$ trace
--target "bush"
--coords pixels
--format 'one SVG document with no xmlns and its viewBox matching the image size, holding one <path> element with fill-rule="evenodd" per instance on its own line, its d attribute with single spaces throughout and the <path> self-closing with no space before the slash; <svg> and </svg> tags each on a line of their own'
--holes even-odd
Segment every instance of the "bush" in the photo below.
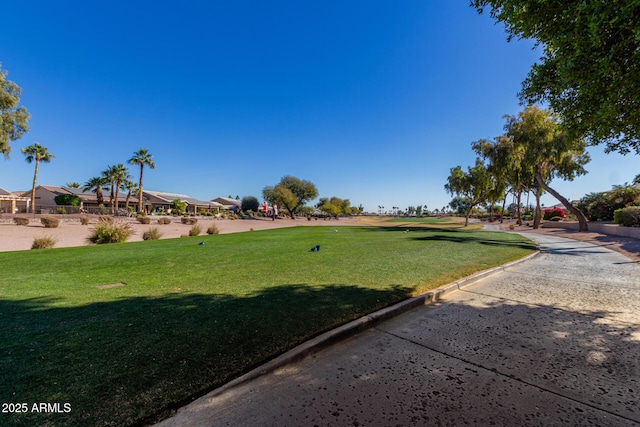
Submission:
<svg viewBox="0 0 640 427">
<path fill-rule="evenodd" d="M 218 227 L 214 224 L 210 226 L 209 226 L 207 230 L 207 234 L 211 235 L 215 234 L 219 234 L 220 231 L 219 231 Z"/>
<path fill-rule="evenodd" d="M 23 225 L 25 226 L 29 224 L 29 218 L 19 217 L 14 217 L 13 220 L 15 224 L 19 225 Z"/>
<path fill-rule="evenodd" d="M 41 218 L 41 222 L 45 227 L 46 228 L 57 228 L 59 225 L 59 221 L 57 218 L 53 217 L 43 217 Z"/>
<path fill-rule="evenodd" d="M 56 205 L 67 206 L 80 206 L 81 202 L 79 196 L 72 194 L 61 194 L 54 197 L 54 202 L 55 200 Z"/>
<path fill-rule="evenodd" d="M 142 224 L 150 224 L 151 220 L 149 217 L 145 216 L 141 216 L 137 217 L 138 222 Z"/>
<path fill-rule="evenodd" d="M 187 207 L 187 204 L 178 199 L 176 199 L 171 202 L 171 213 L 179 215 L 185 212 Z"/>
<path fill-rule="evenodd" d="M 81 224 L 84 225 L 88 225 L 90 220 L 88 216 L 81 216 L 80 219 Z"/>
<path fill-rule="evenodd" d="M 632 187 L 622 187 L 609 192 L 603 193 L 591 193 L 582 198 L 577 207 L 586 214 L 585 215 L 590 221 L 610 221 L 614 219 L 614 211 L 630 206 L 637 205 L 640 201 L 640 190 Z"/>
<path fill-rule="evenodd" d="M 172 222 L 170 218 L 166 217 L 162 217 L 164 218 L 159 218 L 157 222 L 159 223 L 157 224 L 165 225 L 170 224 Z"/>
<path fill-rule="evenodd" d="M 193 225 L 189 231 L 189 236 L 196 236 L 200 235 L 201 231 L 200 227 L 197 225 Z"/>
<path fill-rule="evenodd" d="M 241 203 L 241 210 L 244 212 L 250 211 L 254 212 L 258 210 L 260 205 L 256 197 L 251 196 L 247 196 L 242 198 Z"/>
<path fill-rule="evenodd" d="M 88 238 L 89 242 L 97 244 L 120 243 L 125 242 L 133 233 L 132 225 L 127 222 L 115 222 L 111 217 L 111 221 L 102 221 L 101 219 L 92 231 L 92 233 Z"/>
<path fill-rule="evenodd" d="M 114 218 L 108 215 L 100 215 L 98 219 L 99 222 L 103 222 L 113 224 L 114 222 Z"/>
<path fill-rule="evenodd" d="M 565 214 L 563 210 L 559 208 L 549 208 L 551 209 L 546 209 L 544 210 L 543 219 L 546 220 L 551 220 L 555 217 L 560 217 L 560 219 L 564 218 Z"/>
<path fill-rule="evenodd" d="M 144 232 L 142 237 L 144 241 L 149 240 L 158 240 L 162 235 L 157 227 L 153 227 Z"/>
<path fill-rule="evenodd" d="M 52 248 L 54 247 L 56 243 L 56 239 L 54 237 L 50 236 L 46 236 L 34 239 L 31 249 L 43 249 Z"/>
<path fill-rule="evenodd" d="M 67 212 L 65 208 L 57 208 L 56 211 L 57 214 L 61 214 L 62 215 L 67 214 Z"/>
<path fill-rule="evenodd" d="M 614 222 L 617 224 L 628 227 L 640 227 L 640 206 L 632 206 L 620 209 L 619 209 L 614 212 Z"/>
<path fill-rule="evenodd" d="M 182 217 L 181 219 L 181 223 L 183 224 L 190 225 L 194 225 L 198 222 L 197 218 L 186 217 Z"/>
</svg>

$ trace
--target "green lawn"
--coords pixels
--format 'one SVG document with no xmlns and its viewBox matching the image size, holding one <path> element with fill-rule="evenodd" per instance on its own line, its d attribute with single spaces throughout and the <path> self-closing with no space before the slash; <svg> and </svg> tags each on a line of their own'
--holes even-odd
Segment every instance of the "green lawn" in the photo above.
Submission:
<svg viewBox="0 0 640 427">
<path fill-rule="evenodd" d="M 534 249 L 532 242 L 513 234 L 446 229 L 379 227 L 299 227 L 264 231 L 86 247 L 0 253 L 0 403 L 21 403 L 70 403 L 70 413 L 8 415 L 0 412 L 0 425 L 78 425 L 123 426 L 152 420 L 173 407 L 177 407 L 322 332 L 373 311 L 471 273 L 524 256 Z M 322 245 L 319 252 L 308 251 L 315 244 Z M 124 286 L 97 288 L 123 282 Z"/>
<path fill-rule="evenodd" d="M 419 225 L 417 224 L 440 225 L 448 225 L 456 227 L 460 227 L 464 225 L 464 218 L 452 217 L 401 217 L 389 219 L 385 222 L 394 223 L 401 223 L 412 224 Z"/>
</svg>

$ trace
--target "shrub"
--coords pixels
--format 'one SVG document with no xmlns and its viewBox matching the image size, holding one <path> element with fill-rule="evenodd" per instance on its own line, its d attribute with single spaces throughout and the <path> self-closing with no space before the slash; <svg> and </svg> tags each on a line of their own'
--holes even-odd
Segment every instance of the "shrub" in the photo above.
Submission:
<svg viewBox="0 0 640 427">
<path fill-rule="evenodd" d="M 559 208 L 549 208 L 551 209 L 546 209 L 544 210 L 543 219 L 546 220 L 552 220 L 552 218 L 556 217 L 560 217 L 561 219 L 565 217 L 565 214 L 563 210 Z"/>
<path fill-rule="evenodd" d="M 162 217 L 164 218 L 159 218 L 157 222 L 162 225 L 166 225 L 171 223 L 171 219 L 167 217 Z"/>
<path fill-rule="evenodd" d="M 98 219 L 99 222 L 103 222 L 113 224 L 114 222 L 114 218 L 108 215 L 100 215 Z"/>
<path fill-rule="evenodd" d="M 90 220 L 88 216 L 81 216 L 80 219 L 81 224 L 84 225 L 88 225 Z"/>
<path fill-rule="evenodd" d="M 46 228 L 57 228 L 59 225 L 59 221 L 57 218 L 53 217 L 43 217 L 41 218 L 41 222 L 45 227 Z"/>
<path fill-rule="evenodd" d="M 153 227 L 144 232 L 142 237 L 144 241 L 149 240 L 158 240 L 162 235 L 157 227 Z"/>
<path fill-rule="evenodd" d="M 207 234 L 211 235 L 215 234 L 219 234 L 219 230 L 217 226 L 214 224 L 210 226 L 209 226 L 207 230 Z"/>
<path fill-rule="evenodd" d="M 242 198 L 241 203 L 241 210 L 245 212 L 251 211 L 254 212 L 258 210 L 260 205 L 257 198 L 252 196 L 247 196 Z"/>
<path fill-rule="evenodd" d="M 116 222 L 111 219 L 111 221 L 99 221 L 88 238 L 91 243 L 99 244 L 118 243 L 125 242 L 133 233 L 132 225 L 127 222 Z"/>
<path fill-rule="evenodd" d="M 56 239 L 54 237 L 50 236 L 46 236 L 34 239 L 31 249 L 43 249 L 52 248 L 54 247 L 56 243 Z"/>
<path fill-rule="evenodd" d="M 29 218 L 21 217 L 14 217 L 13 220 L 17 225 L 25 225 L 25 226 L 29 224 Z"/>
<path fill-rule="evenodd" d="M 632 206 L 620 209 L 619 209 L 614 212 L 614 222 L 620 225 L 630 227 L 640 227 L 640 206 Z"/>
<path fill-rule="evenodd" d="M 79 196 L 72 194 L 61 194 L 54 197 L 54 202 L 55 200 L 56 205 L 67 206 L 80 206 L 81 202 Z"/>
<path fill-rule="evenodd" d="M 197 218 L 186 217 L 182 217 L 181 219 L 181 223 L 183 224 L 190 225 L 194 225 L 198 222 Z"/>
<path fill-rule="evenodd" d="M 151 220 L 149 217 L 144 216 L 141 216 L 137 217 L 138 222 L 142 224 L 150 224 Z"/>
<path fill-rule="evenodd" d="M 171 202 L 171 211 L 173 214 L 177 214 L 179 215 L 185 212 L 186 210 L 187 204 L 179 199 L 176 199 Z"/>
<path fill-rule="evenodd" d="M 578 204 L 578 208 L 583 211 L 589 220 L 594 221 L 609 221 L 614 219 L 614 211 L 630 206 L 637 205 L 640 200 L 640 190 L 632 187 L 622 187 L 609 192 L 601 193 L 591 193 L 582 198 Z"/>
<path fill-rule="evenodd" d="M 57 208 L 56 211 L 57 214 L 63 214 L 61 215 L 67 214 L 67 212 L 65 208 Z"/>
<path fill-rule="evenodd" d="M 201 231 L 200 227 L 197 225 L 193 225 L 189 231 L 189 236 L 196 236 L 200 235 Z"/>
</svg>

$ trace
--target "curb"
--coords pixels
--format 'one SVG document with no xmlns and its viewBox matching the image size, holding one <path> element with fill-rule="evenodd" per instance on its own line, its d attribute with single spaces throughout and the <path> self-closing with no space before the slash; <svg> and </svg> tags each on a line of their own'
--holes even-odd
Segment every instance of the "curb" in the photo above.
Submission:
<svg viewBox="0 0 640 427">
<path fill-rule="evenodd" d="M 442 286 L 426 293 L 400 302 L 350 322 L 324 333 L 301 344 L 266 363 L 210 392 L 199 399 L 204 399 L 216 397 L 233 388 L 276 370 L 286 365 L 293 363 L 318 352 L 336 343 L 373 327 L 379 323 L 394 317 L 415 308 L 432 303 L 453 292 L 460 290 L 488 277 L 498 274 L 513 266 L 526 262 L 536 257 L 541 253 L 538 246 L 534 253 L 515 261 L 482 271 Z"/>
</svg>

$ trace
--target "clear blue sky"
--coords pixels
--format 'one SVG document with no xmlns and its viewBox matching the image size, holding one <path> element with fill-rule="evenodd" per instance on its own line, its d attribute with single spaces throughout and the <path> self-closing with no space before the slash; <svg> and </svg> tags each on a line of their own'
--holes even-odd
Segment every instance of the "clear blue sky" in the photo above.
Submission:
<svg viewBox="0 0 640 427">
<path fill-rule="evenodd" d="M 473 164 L 472 141 L 502 134 L 503 114 L 516 114 L 521 110 L 516 95 L 530 67 L 540 55 L 529 40 L 507 43 L 503 27 L 468 7 L 468 1 L 386 1 L 348 2 L 252 1 L 166 1 L 55 1 L 3 2 L 0 35 L 0 60 L 9 77 L 23 88 L 22 104 L 31 112 L 30 132 L 14 144 L 10 160 L 0 160 L 0 186 L 11 191 L 30 189 L 34 166 L 27 164 L 19 149 L 38 141 L 57 157 L 41 167 L 38 184 L 59 185 L 73 181 L 84 183 L 110 165 L 126 162 L 140 147 L 150 149 L 158 169 L 145 171 L 145 189 L 182 193 L 204 200 L 230 195 L 262 197 L 262 188 L 275 184 L 286 174 L 315 182 L 321 196 L 346 198 L 370 211 L 423 204 L 432 209 L 446 205 L 452 197 L 443 190 L 450 167 Z M 639 156 L 604 155 L 602 147 L 594 147 L 588 174 L 571 183 L 553 182 L 556 188 L 572 199 L 631 180 L 640 170 Z M 548 206 L 557 202 L 547 195 L 543 200 Z M 138 169 L 129 167 L 137 181 Z"/>
</svg>

